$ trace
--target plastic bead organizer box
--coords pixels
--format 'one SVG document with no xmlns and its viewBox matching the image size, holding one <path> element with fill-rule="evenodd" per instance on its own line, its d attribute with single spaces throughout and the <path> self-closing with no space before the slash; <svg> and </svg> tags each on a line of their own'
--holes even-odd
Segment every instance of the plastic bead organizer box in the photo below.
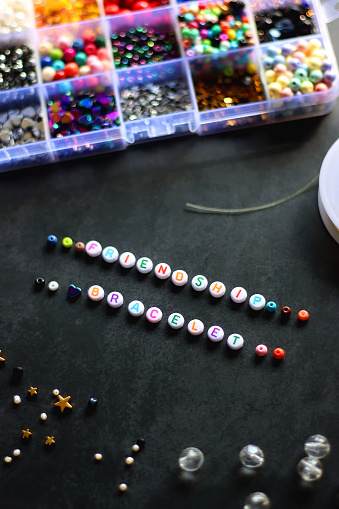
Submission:
<svg viewBox="0 0 339 509">
<path fill-rule="evenodd" d="M 315 0 L 238 0 L 188 1 L 148 0 L 0 0 L 0 171 L 56 161 L 92 154 L 124 149 L 130 144 L 163 137 L 195 133 L 201 135 L 257 125 L 326 114 L 333 108 L 338 94 L 338 69 L 321 5 Z"/>
</svg>

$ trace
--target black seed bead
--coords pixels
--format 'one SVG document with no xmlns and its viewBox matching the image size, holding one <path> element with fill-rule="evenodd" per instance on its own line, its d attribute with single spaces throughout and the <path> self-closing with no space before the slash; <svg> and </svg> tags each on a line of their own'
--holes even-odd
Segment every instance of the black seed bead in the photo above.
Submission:
<svg viewBox="0 0 339 509">
<path fill-rule="evenodd" d="M 16 383 L 20 381 L 23 375 L 23 368 L 19 366 L 14 368 L 13 367 L 13 371 L 12 378 L 13 382 Z"/>
<path fill-rule="evenodd" d="M 45 285 L 45 281 L 42 277 L 38 277 L 35 281 L 35 288 L 38 292 L 39 291 L 43 289 Z"/>
</svg>

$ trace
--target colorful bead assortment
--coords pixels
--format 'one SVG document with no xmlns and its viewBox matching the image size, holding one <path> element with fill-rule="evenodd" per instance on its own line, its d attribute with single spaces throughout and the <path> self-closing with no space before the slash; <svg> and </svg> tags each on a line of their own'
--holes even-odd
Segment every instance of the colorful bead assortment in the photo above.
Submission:
<svg viewBox="0 0 339 509">
<path fill-rule="evenodd" d="M 176 80 L 170 82 L 161 84 L 153 83 L 142 85 L 137 85 L 121 90 L 120 97 L 121 106 L 124 119 L 131 121 L 146 117 L 155 117 L 159 115 L 164 115 L 181 111 L 192 110 L 192 104 L 187 83 L 182 80 Z"/>
<path fill-rule="evenodd" d="M 296 0 L 292 2 L 280 5 L 272 9 L 263 10 L 255 14 L 255 21 L 259 37 L 260 43 L 275 41 L 313 34 L 317 32 L 315 20 L 315 14 L 307 0 L 300 2 Z"/>
<path fill-rule="evenodd" d="M 178 45 L 173 27 L 163 27 L 165 28 L 146 26 L 138 26 L 135 28 L 131 28 L 125 32 L 111 33 L 111 39 L 114 62 L 116 68 L 124 68 L 170 60 L 180 57 L 179 45 Z"/>
<path fill-rule="evenodd" d="M 61 24 L 77 22 L 96 18 L 100 16 L 100 12 L 96 0 L 34 0 L 35 18 L 37 28 Z"/>
<path fill-rule="evenodd" d="M 23 145 L 46 139 L 40 104 L 18 109 L 11 109 L 4 113 L 0 113 L 0 148 L 5 148 L 17 145 Z"/>
<path fill-rule="evenodd" d="M 0 4 L 1 11 L 0 22 L 0 35 L 5 35 L 14 32 L 19 32 L 30 29 L 32 25 L 31 22 L 29 10 L 29 4 L 24 0 L 2 0 Z"/>
<path fill-rule="evenodd" d="M 87 29 L 80 37 L 76 37 L 70 32 L 63 32 L 59 37 L 51 38 L 47 35 L 40 43 L 39 47 L 40 61 L 42 72 L 42 78 L 44 82 L 58 81 L 64 79 L 99 73 L 110 70 L 112 67 L 110 59 L 110 52 L 106 47 L 105 36 L 97 34 L 93 29 Z"/>
<path fill-rule="evenodd" d="M 286 44 L 282 46 L 271 46 L 267 49 L 262 61 L 270 95 L 272 99 L 292 97 L 296 95 L 307 94 L 314 92 L 323 92 L 329 89 L 335 79 L 335 75 L 332 70 L 333 66 L 329 60 L 320 40 L 315 38 L 307 40 L 303 39 L 293 44 Z"/>
<path fill-rule="evenodd" d="M 27 87 L 37 83 L 36 62 L 33 50 L 28 44 L 13 44 L 0 47 L 0 91 L 17 88 Z"/>
<path fill-rule="evenodd" d="M 180 7 L 179 22 L 179 26 L 181 31 L 182 43 L 187 56 L 201 55 L 202 54 L 223 52 L 254 44 L 253 35 L 250 29 L 251 28 L 245 11 L 243 2 L 234 0 L 219 0 L 214 2 L 202 2 L 190 4 L 189 6 L 184 5 Z"/>
<path fill-rule="evenodd" d="M 152 9 L 156 7 L 160 7 L 169 4 L 168 0 L 104 0 L 104 7 L 105 13 L 109 16 L 120 14 L 118 15 L 127 14 L 133 11 L 140 11 L 148 9 Z"/>
<path fill-rule="evenodd" d="M 87 92 L 72 93 L 70 91 L 57 100 L 52 100 L 48 102 L 48 111 L 49 125 L 52 137 L 56 138 L 109 128 L 120 125 L 119 118 L 114 95 L 112 91 L 102 92 Z"/>
</svg>

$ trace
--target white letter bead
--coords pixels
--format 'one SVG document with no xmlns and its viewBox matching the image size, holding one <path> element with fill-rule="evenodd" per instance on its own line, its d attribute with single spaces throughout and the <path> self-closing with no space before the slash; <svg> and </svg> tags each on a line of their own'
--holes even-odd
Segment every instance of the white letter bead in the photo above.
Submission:
<svg viewBox="0 0 339 509">
<path fill-rule="evenodd" d="M 157 323 L 161 321 L 162 317 L 162 312 L 159 308 L 155 307 L 152 307 L 147 310 L 146 315 L 147 320 L 152 323 Z"/>
<path fill-rule="evenodd" d="M 136 261 L 136 257 L 130 252 L 125 252 L 121 254 L 119 260 L 120 265 L 125 268 L 130 268 L 134 266 Z"/>
<path fill-rule="evenodd" d="M 208 280 L 202 275 L 197 275 L 195 276 L 194 276 L 191 282 L 191 285 L 194 290 L 198 291 L 202 291 L 206 289 L 208 284 Z"/>
<path fill-rule="evenodd" d="M 141 257 L 143 258 L 139 258 L 137 262 L 136 267 L 139 272 L 143 274 L 146 274 L 152 271 L 153 267 L 153 263 L 150 259 L 146 257 Z"/>
<path fill-rule="evenodd" d="M 249 306 L 254 310 L 260 310 L 264 308 L 266 304 L 266 301 L 264 297 L 260 294 L 254 294 L 250 297 L 249 302 Z"/>
<path fill-rule="evenodd" d="M 195 335 L 201 335 L 204 330 L 204 324 L 198 319 L 192 319 L 188 324 L 187 329 L 190 334 Z"/>
<path fill-rule="evenodd" d="M 230 296 L 232 300 L 236 303 L 243 303 L 247 298 L 247 292 L 244 288 L 240 287 L 235 287 L 231 292 Z"/>
<path fill-rule="evenodd" d="M 168 318 L 168 324 L 171 328 L 176 329 L 182 328 L 184 324 L 184 317 L 179 313 L 172 313 Z"/>
<path fill-rule="evenodd" d="M 97 257 L 101 254 L 102 250 L 102 247 L 100 243 L 94 240 L 88 241 L 85 247 L 86 253 L 91 257 Z"/>
<path fill-rule="evenodd" d="M 210 295 L 216 298 L 219 298 L 225 295 L 226 289 L 225 285 L 221 282 L 220 281 L 216 281 L 210 284 L 209 291 Z"/>
<path fill-rule="evenodd" d="M 107 303 L 110 307 L 115 308 L 117 308 L 121 307 L 124 301 L 124 299 L 121 293 L 117 292 L 111 292 L 107 297 Z"/>
<path fill-rule="evenodd" d="M 90 287 L 88 291 L 88 296 L 91 300 L 95 301 L 99 301 L 103 299 L 104 295 L 104 290 L 101 286 L 97 285 L 94 285 Z"/>
<path fill-rule="evenodd" d="M 108 247 L 105 247 L 102 253 L 102 256 L 105 262 L 109 263 L 113 263 L 118 260 L 119 255 L 118 251 L 115 247 L 111 246 L 106 246 Z"/>
<path fill-rule="evenodd" d="M 207 334 L 209 339 L 214 342 L 221 342 L 224 337 L 224 331 L 220 326 L 214 325 L 208 329 L 208 330 Z"/>
<path fill-rule="evenodd" d="M 128 311 L 132 316 L 137 317 L 141 316 L 144 312 L 144 305 L 141 301 L 135 300 L 134 299 L 128 306 Z"/>
<path fill-rule="evenodd" d="M 172 277 L 172 282 L 177 286 L 183 286 L 187 283 L 188 279 L 188 274 L 183 270 L 177 270 L 173 272 Z"/>
<path fill-rule="evenodd" d="M 233 350 L 237 350 L 242 348 L 244 344 L 244 340 L 242 336 L 239 334 L 233 333 L 228 337 L 227 342 L 228 346 Z"/>
<path fill-rule="evenodd" d="M 156 276 L 160 279 L 167 279 L 171 274 L 171 269 L 169 265 L 165 263 L 161 263 L 157 264 L 154 271 Z"/>
</svg>

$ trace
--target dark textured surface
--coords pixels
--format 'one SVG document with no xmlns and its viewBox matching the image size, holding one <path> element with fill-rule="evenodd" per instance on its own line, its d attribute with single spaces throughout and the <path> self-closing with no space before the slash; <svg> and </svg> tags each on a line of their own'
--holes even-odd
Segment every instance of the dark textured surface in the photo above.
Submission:
<svg viewBox="0 0 339 509">
<path fill-rule="evenodd" d="M 324 228 L 318 212 L 316 187 L 293 201 L 267 211 L 235 217 L 199 215 L 184 211 L 185 201 L 221 207 L 256 206 L 282 197 L 305 185 L 319 171 L 322 160 L 339 133 L 339 104 L 329 116 L 202 138 L 193 136 L 136 146 L 121 153 L 0 175 L 1 291 L 0 347 L 7 363 L 0 372 L 0 458 L 20 447 L 22 456 L 0 469 L 1 509 L 220 508 L 241 509 L 246 495 L 259 489 L 269 494 L 274 509 L 334 509 L 339 507 L 338 309 L 339 247 Z M 188 285 L 177 291 L 170 281 L 159 282 L 152 274 L 142 278 L 134 268 L 128 271 L 72 251 L 62 252 L 60 240 L 66 235 L 82 241 L 93 239 L 107 245 L 169 263 L 172 269 L 185 268 L 190 277 L 201 272 L 211 281 L 219 279 L 227 285 L 227 295 L 217 302 L 206 293 L 195 295 Z M 172 311 L 181 311 L 187 322 L 194 317 L 202 319 L 207 327 L 218 323 L 228 333 L 241 332 L 246 340 L 243 350 L 234 356 L 224 343 L 212 346 L 204 336 L 194 339 L 181 330 L 177 334 L 169 330 L 165 320 Z M 296 464 L 303 455 L 303 441 L 314 432 L 326 434 L 334 450 L 324 461 L 324 478 L 310 488 L 302 488 L 296 473 Z M 234 310 L 230 303 L 229 292 L 235 285 L 243 285 L 250 293 L 261 292 L 270 300 L 292 307 L 292 316 L 282 325 L 279 314 L 250 313 L 247 303 Z M 190 445 L 201 448 L 207 459 L 195 483 L 185 483 L 178 477 L 177 458 L 182 449 Z M 250 479 L 240 475 L 238 453 L 248 442 L 258 444 L 266 454 L 266 465 Z M 150 327 L 145 318 L 129 320 L 125 304 L 136 298 L 161 308 L 165 316 L 160 324 Z M 123 308 L 111 312 L 104 302 L 91 306 L 85 291 L 93 284 L 101 284 L 107 293 L 119 289 L 126 299 Z M 63 417 L 53 411 L 53 388 L 72 397 L 73 411 Z M 136 438 L 144 437 L 147 445 L 128 471 L 123 462 Z M 254 347 L 261 342 L 267 344 L 270 355 L 259 363 L 254 358 Z M 80 285 L 84 294 L 74 303 L 67 299 L 68 284 Z M 286 349 L 286 357 L 279 365 L 272 362 L 272 349 L 279 346 Z M 52 233 L 60 238 L 55 251 L 45 252 L 45 238 Z M 14 387 L 9 380 L 16 365 L 24 368 L 22 380 Z M 312 318 L 303 326 L 297 323 L 297 310 L 307 308 Z M 330 25 L 334 46 L 339 51 L 339 22 Z M 89 397 L 98 398 L 97 410 L 90 416 L 85 414 Z M 39 396 L 31 402 L 24 396 L 30 385 L 38 386 Z M 56 446 L 48 452 L 43 446 L 46 434 L 55 436 Z M 47 282 L 43 291 L 34 292 L 34 280 L 41 275 Z M 59 291 L 50 296 L 46 286 L 53 278 L 60 283 Z M 20 431 L 27 426 L 34 433 L 29 441 L 20 440 Z M 130 492 L 119 498 L 116 486 L 125 481 Z M 20 394 L 23 402 L 14 409 L 12 395 Z M 105 457 L 100 465 L 92 461 L 96 451 Z M 39 413 L 46 412 L 49 420 L 40 424 Z"/>
</svg>

